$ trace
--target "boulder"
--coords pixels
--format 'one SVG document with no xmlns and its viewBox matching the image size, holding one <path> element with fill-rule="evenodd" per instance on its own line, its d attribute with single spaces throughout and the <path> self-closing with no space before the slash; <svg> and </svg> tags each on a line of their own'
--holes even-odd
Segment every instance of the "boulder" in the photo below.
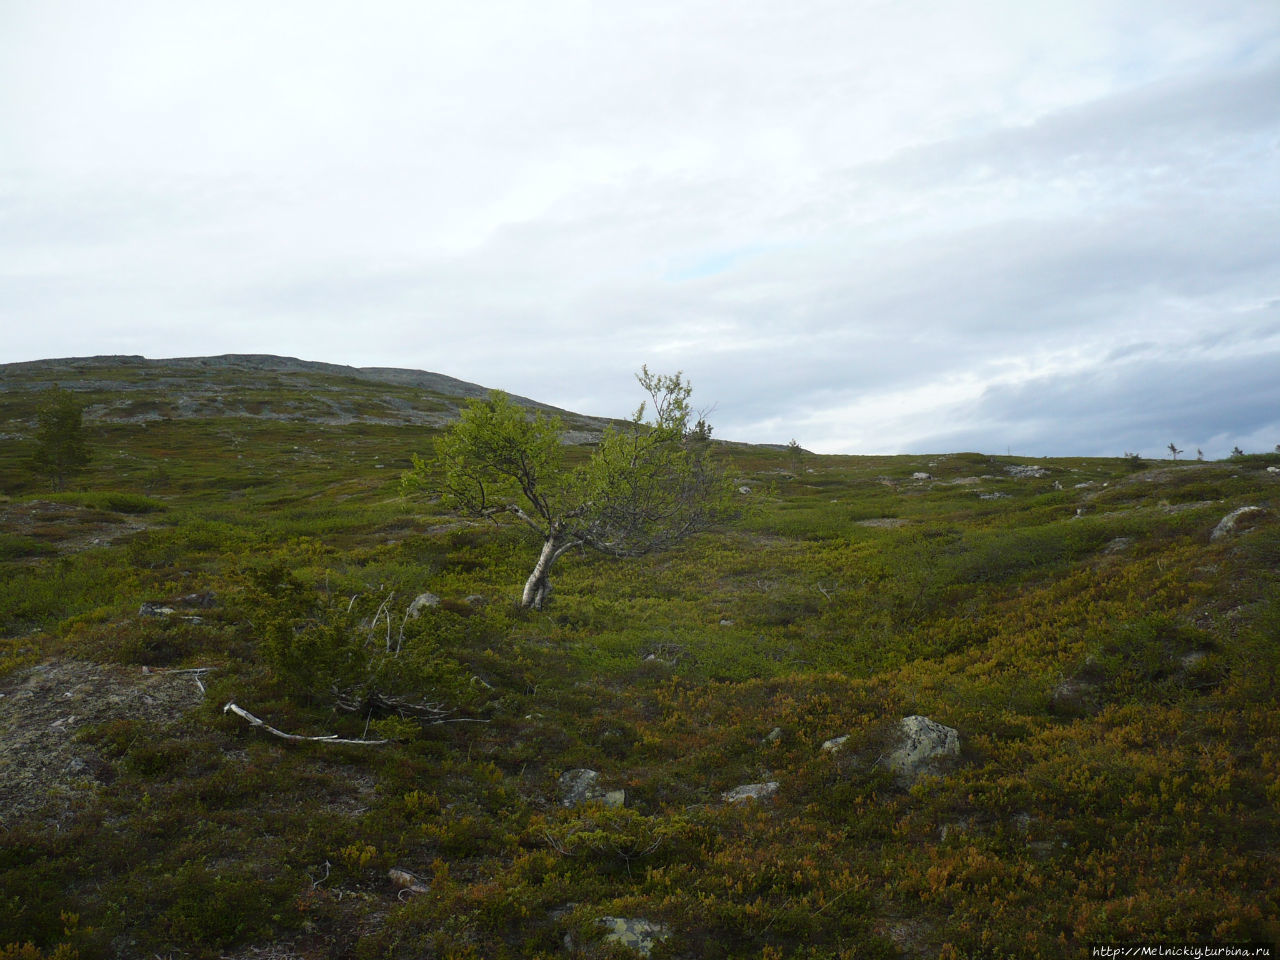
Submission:
<svg viewBox="0 0 1280 960">
<path fill-rule="evenodd" d="M 960 757 L 959 732 L 925 717 L 916 715 L 904 718 L 900 723 L 893 746 L 883 759 L 886 766 L 897 775 L 899 782 L 905 785 L 913 782 L 923 775 L 936 773 L 946 760 Z"/>
<path fill-rule="evenodd" d="M 1045 468 L 1032 465 L 1010 465 L 1005 468 L 1006 473 L 1017 478 L 1041 478 L 1049 475 L 1049 471 Z"/>
<path fill-rule="evenodd" d="M 932 475 L 926 472 L 921 472 L 920 471 L 912 473 L 911 479 L 919 481 L 927 481 L 933 479 Z"/>
<path fill-rule="evenodd" d="M 1264 508 L 1256 506 L 1244 506 L 1232 511 L 1224 516 L 1211 533 L 1210 541 L 1215 541 L 1237 532 L 1244 522 L 1255 520 L 1267 512 Z"/>
<path fill-rule="evenodd" d="M 778 792 L 779 784 L 775 781 L 764 782 L 741 785 L 723 793 L 722 800 L 729 803 L 736 803 L 751 800 L 763 800 L 773 797 Z"/>
<path fill-rule="evenodd" d="M 162 601 L 147 601 L 142 603 L 139 609 L 138 615 L 142 617 L 167 617 L 172 615 L 176 611 L 173 607 Z"/>
<path fill-rule="evenodd" d="M 582 767 L 564 772 L 558 782 L 562 806 L 572 807 L 591 802 L 600 802 L 609 807 L 620 807 L 625 805 L 625 790 L 606 791 L 599 784 L 599 772 Z"/>
<path fill-rule="evenodd" d="M 440 605 L 440 598 L 429 592 L 422 592 L 412 601 L 407 610 L 408 616 L 415 619 L 419 617 L 424 610 L 430 607 L 434 607 Z"/>
<path fill-rule="evenodd" d="M 837 737 L 825 741 L 821 746 L 821 751 L 825 753 L 833 753 L 839 751 L 849 739 L 848 735 Z"/>
<path fill-rule="evenodd" d="M 630 948 L 643 957 L 648 957 L 655 945 L 668 937 L 671 933 L 666 925 L 640 918 L 626 918 L 605 916 L 600 918 L 599 922 L 607 931 L 603 938 L 604 942 L 620 944 Z"/>
</svg>

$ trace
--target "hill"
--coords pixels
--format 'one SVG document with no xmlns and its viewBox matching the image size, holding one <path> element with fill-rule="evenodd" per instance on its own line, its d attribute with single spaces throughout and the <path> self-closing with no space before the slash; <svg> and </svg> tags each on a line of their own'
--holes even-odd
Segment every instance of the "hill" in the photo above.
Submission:
<svg viewBox="0 0 1280 960">
<path fill-rule="evenodd" d="M 546 611 L 519 611 L 514 602 L 537 548 L 517 528 L 475 524 L 399 493 L 399 474 L 476 387 L 424 373 L 350 370 L 269 357 L 166 361 L 108 357 L 6 366 L 0 374 L 0 957 L 399 957 L 1085 957 L 1089 944 L 1275 942 L 1280 935 L 1280 718 L 1275 697 L 1280 663 L 1280 455 L 1213 463 L 995 457 L 972 453 L 893 457 L 821 457 L 761 447 L 717 446 L 745 507 L 741 521 L 664 554 L 626 562 L 567 556 Z M 95 458 L 74 492 L 50 493 L 27 468 L 37 390 L 57 381 L 91 404 L 86 430 Z M 604 422 L 565 414 L 582 439 Z"/>
<path fill-rule="evenodd" d="M 359 368 L 276 356 L 235 354 L 211 357 L 152 359 L 136 356 L 107 356 L 42 360 L 0 365 L 0 390 L 12 405 L 32 392 L 57 384 L 82 396 L 89 420 L 142 423 L 165 419 L 210 419 L 243 417 L 339 424 L 360 423 L 441 425 L 453 419 L 462 400 L 486 396 L 491 389 L 436 373 L 398 368 Z M 518 404 L 562 415 L 571 429 L 597 433 L 605 421 L 576 414 L 515 395 Z"/>
</svg>

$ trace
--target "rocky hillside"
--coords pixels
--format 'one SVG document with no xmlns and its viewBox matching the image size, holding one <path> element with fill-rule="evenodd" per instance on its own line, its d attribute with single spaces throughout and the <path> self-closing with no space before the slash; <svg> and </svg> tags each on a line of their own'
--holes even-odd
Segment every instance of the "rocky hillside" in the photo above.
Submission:
<svg viewBox="0 0 1280 960">
<path fill-rule="evenodd" d="M 0 392 L 7 407 L 16 408 L 20 417 L 0 426 L 0 430 L 19 436 L 29 416 L 31 393 L 56 384 L 85 397 L 87 419 L 125 423 L 143 423 L 159 420 L 246 418 L 312 422 L 336 425 L 355 423 L 439 425 L 453 419 L 461 402 L 488 394 L 488 388 L 436 373 L 396 368 L 359 368 L 266 355 L 227 355 L 212 357 L 149 359 L 137 356 L 108 356 L 56 359 L 0 365 Z M 565 411 L 522 397 L 512 398 L 523 405 L 559 414 L 581 439 L 599 432 L 606 421 Z"/>
<path fill-rule="evenodd" d="M 732 479 L 740 517 L 669 552 L 619 562 L 573 550 L 562 558 L 547 608 L 522 611 L 515 602 L 541 547 L 518 527 L 468 521 L 430 495 L 406 500 L 398 478 L 474 387 L 425 374 L 337 369 L 269 358 L 157 361 L 94 359 L 5 367 L 0 384 L 0 730 L 0 959 L 125 960 L 141 957 L 255 960 L 875 958 L 1083 958 L 1105 944 L 1277 944 L 1280 926 L 1280 454 L 1209 463 L 1068 458 L 1032 460 L 967 453 L 890 457 L 818 457 L 799 451 L 715 444 L 711 453 Z M 88 468 L 59 493 L 31 469 L 31 421 L 40 389 L 57 381 L 90 401 Z M 598 422 L 566 416 L 584 434 Z"/>
</svg>

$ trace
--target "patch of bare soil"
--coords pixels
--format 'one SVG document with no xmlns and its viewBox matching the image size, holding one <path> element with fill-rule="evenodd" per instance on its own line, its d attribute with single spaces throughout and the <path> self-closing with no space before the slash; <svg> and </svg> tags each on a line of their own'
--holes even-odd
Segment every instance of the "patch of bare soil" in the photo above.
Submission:
<svg viewBox="0 0 1280 960">
<path fill-rule="evenodd" d="M 62 553 L 76 552 L 96 546 L 107 545 L 123 537 L 152 526 L 144 520 L 74 505 L 40 500 L 19 502 L 0 503 L 0 530 L 33 538 L 49 544 Z"/>
<path fill-rule="evenodd" d="M 127 718 L 166 724 L 202 700 L 202 691 L 191 673 L 157 671 L 143 672 L 143 668 L 98 664 L 72 660 L 51 660 L 0 679 L 0 826 L 8 826 L 59 797 L 68 803 L 76 790 L 115 779 L 115 769 L 88 744 L 78 740 L 74 734 L 86 725 Z"/>
</svg>

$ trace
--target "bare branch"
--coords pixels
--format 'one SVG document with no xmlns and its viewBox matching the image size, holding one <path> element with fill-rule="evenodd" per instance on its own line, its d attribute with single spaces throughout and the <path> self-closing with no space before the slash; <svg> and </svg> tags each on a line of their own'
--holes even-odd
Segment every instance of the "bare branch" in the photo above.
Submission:
<svg viewBox="0 0 1280 960">
<path fill-rule="evenodd" d="M 249 722 L 252 726 L 260 728 L 279 738 L 291 741 L 306 741 L 336 744 L 361 745 L 380 745 L 392 742 L 388 740 L 343 739 L 335 735 L 319 736 L 305 736 L 285 733 L 273 727 L 237 705 L 233 702 L 228 702 L 224 707 L 224 713 L 229 712 L 234 713 Z"/>
</svg>

